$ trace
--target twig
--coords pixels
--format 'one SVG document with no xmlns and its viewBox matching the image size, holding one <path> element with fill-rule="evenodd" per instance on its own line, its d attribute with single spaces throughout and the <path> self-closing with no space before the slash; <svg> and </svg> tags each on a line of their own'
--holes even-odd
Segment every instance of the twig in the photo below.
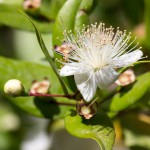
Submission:
<svg viewBox="0 0 150 150">
<path fill-rule="evenodd" d="M 79 91 L 75 92 L 77 93 L 71 94 L 66 94 L 68 95 L 60 94 L 48 94 L 34 93 L 29 93 L 29 96 L 44 97 L 64 97 L 70 99 L 75 99 L 76 97 L 79 93 Z"/>
</svg>

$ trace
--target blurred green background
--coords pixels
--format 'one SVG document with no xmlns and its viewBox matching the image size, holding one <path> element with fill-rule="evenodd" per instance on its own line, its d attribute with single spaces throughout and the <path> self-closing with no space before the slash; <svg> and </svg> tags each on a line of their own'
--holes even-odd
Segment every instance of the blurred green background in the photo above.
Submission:
<svg viewBox="0 0 150 150">
<path fill-rule="evenodd" d="M 40 6 L 36 8 L 33 4 L 26 9 L 25 1 L 21 0 L 0 0 L 0 55 L 5 57 L 32 62 L 45 64 L 44 56 L 40 48 L 33 28 L 29 21 L 16 9 L 20 9 L 24 11 L 32 18 L 42 34 L 45 43 L 51 54 L 52 52 L 52 34 L 57 14 L 60 8 L 62 7 L 66 0 L 42 0 Z M 98 150 L 99 148 L 98 144 L 94 141 L 85 139 L 78 139 L 68 134 L 63 127 L 63 120 L 56 121 L 34 117 L 26 113 L 9 101 L 7 101 L 1 91 L 0 104 L 0 150 L 92 150 Z M 131 31 L 134 36 L 137 36 L 145 56 L 147 55 L 149 60 L 150 52 L 150 0 L 95 0 L 90 11 L 86 10 L 86 12 L 89 17 L 90 23 L 101 22 L 105 22 L 106 26 L 120 27 L 121 30 Z M 150 150 L 150 144 L 150 96 L 148 93 L 144 98 L 133 106 L 132 110 L 124 114 L 119 114 L 114 120 L 114 124 L 117 136 L 114 150 Z M 140 74 L 150 69 L 150 65 L 146 63 L 146 66 L 142 65 L 135 67 L 136 74 Z M 38 3 L 38 1 L 34 0 Z"/>
</svg>

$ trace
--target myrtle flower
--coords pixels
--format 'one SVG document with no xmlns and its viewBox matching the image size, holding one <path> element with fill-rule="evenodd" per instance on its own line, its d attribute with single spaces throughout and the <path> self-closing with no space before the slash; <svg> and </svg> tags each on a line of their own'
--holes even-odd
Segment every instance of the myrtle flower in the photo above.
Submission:
<svg viewBox="0 0 150 150">
<path fill-rule="evenodd" d="M 139 47 L 137 49 L 137 45 L 133 46 L 132 45 L 135 40 L 130 42 L 131 37 L 131 33 L 127 34 L 126 31 L 121 32 L 118 28 L 115 33 L 113 27 L 106 28 L 104 23 L 100 23 L 99 25 L 96 24 L 86 27 L 85 26 L 81 32 L 77 30 L 77 33 L 75 37 L 71 32 L 64 31 L 65 41 L 68 45 L 72 45 L 72 49 L 69 54 L 66 62 L 62 62 L 63 66 L 60 71 L 60 76 L 69 76 L 74 75 L 74 79 L 78 89 L 82 95 L 85 101 L 90 102 L 94 96 L 96 92 L 97 87 L 104 89 L 108 87 L 117 80 L 119 74 L 116 70 L 119 68 L 130 66 L 141 58 L 143 54 Z"/>
</svg>

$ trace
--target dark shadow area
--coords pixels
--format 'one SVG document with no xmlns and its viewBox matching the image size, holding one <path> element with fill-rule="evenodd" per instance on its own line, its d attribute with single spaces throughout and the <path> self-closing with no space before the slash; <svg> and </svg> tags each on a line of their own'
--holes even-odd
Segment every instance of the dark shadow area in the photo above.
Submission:
<svg viewBox="0 0 150 150">
<path fill-rule="evenodd" d="M 39 110 L 40 110 L 44 117 L 51 119 L 54 119 L 52 118 L 56 115 L 59 115 L 60 111 L 59 106 L 57 105 L 59 105 L 53 98 L 49 98 L 49 100 L 44 100 L 37 97 L 34 98 L 34 103 Z"/>
<path fill-rule="evenodd" d="M 130 112 L 126 113 L 124 116 L 123 114 L 120 120 L 123 127 L 124 128 L 125 128 L 137 134 L 139 134 L 139 136 L 142 135 L 146 135 L 150 136 L 150 130 L 149 130 L 150 128 L 149 123 L 143 121 L 139 119 L 139 116 L 142 115 L 142 114 L 141 114 L 134 112 Z M 147 115 L 144 115 L 144 113 L 143 116 L 147 117 Z"/>
<path fill-rule="evenodd" d="M 103 132 L 101 131 L 105 129 L 108 130 L 108 134 L 107 137 L 113 130 L 113 124 L 112 123 L 106 114 L 102 112 L 98 112 L 97 114 L 90 119 L 88 120 L 89 119 L 84 119 L 83 117 L 82 122 L 82 123 L 87 125 L 91 125 L 96 127 L 95 132 L 99 133 L 97 132 Z"/>
<path fill-rule="evenodd" d="M 33 18 L 31 19 L 34 19 L 39 22 L 48 23 L 53 23 L 55 20 L 46 16 L 42 15 L 43 14 L 38 14 L 34 15 L 32 12 L 28 11 L 26 12 L 25 13 L 29 16 Z"/>
<path fill-rule="evenodd" d="M 123 98 L 130 94 L 133 89 L 134 91 L 134 88 L 136 88 L 139 81 L 138 80 L 136 81 L 135 82 L 128 85 L 124 87 L 121 87 L 119 91 L 116 91 L 111 94 L 109 95 L 111 96 L 106 97 L 101 104 L 101 108 L 106 111 L 110 110 L 111 105 L 113 96 L 119 93 L 120 95 L 119 94 L 120 101 L 118 101 L 119 104 L 122 99 L 123 101 Z M 118 113 L 121 114 L 125 112 L 126 111 L 128 111 L 128 108 L 125 109 L 127 110 L 123 110 Z M 114 112 L 114 113 L 119 111 L 117 110 L 115 111 Z M 129 99 L 129 96 L 128 97 Z"/>
<path fill-rule="evenodd" d="M 147 148 L 139 146 L 132 146 L 131 145 L 130 150 L 149 150 L 149 148 Z"/>
<path fill-rule="evenodd" d="M 14 31 L 9 28 L 4 26 L 0 28 L 0 54 L 4 56 L 9 57 L 11 58 L 15 56 L 14 49 L 13 33 L 13 32 Z"/>
<path fill-rule="evenodd" d="M 72 116 L 72 117 L 77 115 L 77 111 L 76 111 L 72 109 L 69 111 L 71 112 L 70 116 Z"/>
</svg>

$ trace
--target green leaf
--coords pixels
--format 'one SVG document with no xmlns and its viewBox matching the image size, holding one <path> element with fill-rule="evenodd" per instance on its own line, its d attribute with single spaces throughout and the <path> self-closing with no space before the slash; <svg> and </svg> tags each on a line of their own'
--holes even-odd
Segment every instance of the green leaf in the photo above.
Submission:
<svg viewBox="0 0 150 150">
<path fill-rule="evenodd" d="M 148 0 L 144 0 L 145 6 L 145 12 L 144 10 L 145 14 L 145 35 L 146 33 L 145 38 L 145 43 L 148 48 L 147 50 L 150 50 L 150 45 L 149 41 L 150 35 L 150 1 Z"/>
<path fill-rule="evenodd" d="M 68 0 L 62 7 L 58 13 L 54 26 L 53 33 L 53 45 L 60 45 L 61 43 L 61 41 L 64 37 L 63 33 L 65 29 L 66 30 L 71 30 L 74 32 L 75 27 L 78 27 L 80 30 L 83 25 L 84 24 L 88 24 L 89 22 L 89 17 L 87 13 L 86 14 L 86 9 L 88 12 L 91 8 L 93 3 L 93 0 Z M 72 91 L 75 91 L 76 89 L 76 87 L 72 77 L 66 77 L 65 80 L 69 86 Z M 61 59 L 61 56 L 57 54 L 55 54 L 55 57 Z M 60 67 L 60 65 L 62 64 L 58 63 L 58 67 Z M 58 39 L 57 37 L 59 37 L 59 41 Z"/>
<path fill-rule="evenodd" d="M 82 10 L 83 10 L 89 13 L 91 12 L 93 5 L 96 1 L 97 0 L 82 0 L 82 2 L 79 9 Z"/>
<path fill-rule="evenodd" d="M 116 94 L 112 99 L 108 101 L 107 106 L 108 107 L 104 109 L 108 109 L 109 115 L 110 116 L 112 117 L 116 115 L 118 112 L 133 106 L 134 104 L 142 98 L 147 91 L 150 86 L 150 72 L 148 72 L 138 77 L 136 83 L 134 85 L 130 85 L 130 87 L 127 91 L 125 90 L 124 92 Z"/>
<path fill-rule="evenodd" d="M 93 5 L 95 1 L 96 0 L 82 0 L 82 1 L 79 7 L 78 11 L 76 15 L 75 21 L 74 28 L 77 27 L 80 31 L 83 27 L 83 23 L 84 24 L 86 25 L 90 23 L 89 18 L 89 14 L 91 11 L 93 7 L 94 9 Z"/>
<path fill-rule="evenodd" d="M 136 103 L 135 107 L 139 107 L 138 108 L 150 110 L 150 89 L 149 87 L 147 91 L 142 98 Z"/>
<path fill-rule="evenodd" d="M 64 83 L 58 72 L 56 65 L 53 58 L 52 58 L 47 49 L 45 45 L 41 35 L 39 31 L 33 22 L 29 17 L 30 16 L 28 16 L 21 11 L 20 12 L 26 16 L 29 20 L 33 26 L 35 30 L 38 41 L 41 48 L 47 60 L 55 73 L 58 78 L 63 90 L 65 94 L 68 94 L 67 88 L 66 88 Z"/>
<path fill-rule="evenodd" d="M 59 40 L 56 38 L 59 37 L 61 39 L 63 39 L 63 31 L 66 30 L 74 30 L 74 28 L 75 18 L 79 7 L 82 0 L 67 0 L 65 4 L 62 7 L 58 13 L 54 26 L 53 33 L 53 44 L 56 45 L 57 45 L 61 44 Z"/>
<path fill-rule="evenodd" d="M 50 15 L 51 19 L 55 19 L 59 10 L 65 2 L 67 0 L 43 0 L 42 3 L 41 7 L 38 9 L 40 9 L 40 13 L 43 14 L 48 17 L 49 17 Z"/>
<path fill-rule="evenodd" d="M 65 2 L 65 3 L 59 11 L 54 25 L 53 34 L 52 39 L 53 37 L 53 45 L 57 45 L 61 44 L 60 40 L 62 40 L 64 36 L 63 35 L 63 31 L 66 30 L 74 30 L 75 18 L 79 7 L 82 0 L 69 0 Z M 69 85 L 70 89 L 72 89 L 74 92 L 76 89 L 76 87 L 72 77 L 66 77 L 65 80 L 68 85 Z M 55 57 L 61 59 L 61 56 L 55 53 Z M 57 63 L 57 65 L 59 68 L 61 64 L 59 63 Z M 56 38 L 59 37 L 59 40 Z"/>
<path fill-rule="evenodd" d="M 33 80 L 39 80 L 39 81 L 43 80 L 43 78 L 47 77 L 50 81 L 51 85 L 50 92 L 54 94 L 62 94 L 62 90 L 58 79 L 55 74 L 51 68 L 43 65 L 30 63 L 27 62 L 17 61 L 0 57 L 0 78 L 1 76 L 0 83 L 0 90 L 2 93 L 4 85 L 6 81 L 13 78 L 18 79 L 22 82 L 27 92 L 30 88 Z M 64 117 L 68 111 L 69 110 L 74 107 L 75 102 L 73 100 L 69 100 L 65 98 L 44 98 L 24 97 L 19 97 L 15 98 L 9 97 L 5 97 L 8 98 L 15 104 L 22 109 L 31 114 L 36 116 L 49 118 L 53 119 L 57 118 Z"/>
<path fill-rule="evenodd" d="M 58 13 L 54 26 L 53 35 L 53 45 L 57 45 L 61 44 L 60 41 L 61 40 L 62 40 L 64 36 L 63 35 L 63 31 L 66 30 L 72 30 L 74 32 L 75 27 L 77 27 L 81 28 L 83 24 L 88 24 L 89 22 L 89 17 L 87 13 L 92 9 L 93 4 L 95 0 L 67 0 L 65 4 L 62 7 Z M 60 40 L 57 39 L 58 36 Z"/>
<path fill-rule="evenodd" d="M 28 20 L 24 16 L 19 13 L 17 9 L 19 9 L 23 11 L 21 6 L 17 5 L 11 5 L 1 4 L 0 2 L 0 24 L 2 24 L 13 28 L 25 30 L 32 31 L 34 31 L 32 26 Z M 45 33 L 47 33 L 52 32 L 53 22 L 54 21 L 48 20 L 42 20 L 40 16 L 38 17 L 32 17 L 33 22 L 37 25 L 40 31 L 40 32 Z"/>
<path fill-rule="evenodd" d="M 97 141 L 100 146 L 101 150 L 112 150 L 112 147 L 114 143 L 115 135 L 114 129 L 110 119 L 102 112 L 100 112 L 94 116 L 94 117 L 89 120 L 84 119 L 80 116 L 78 115 L 74 112 L 70 113 L 72 114 L 66 116 L 65 118 L 65 122 L 66 128 L 70 134 L 71 134 L 77 137 L 82 138 L 91 138 Z"/>
<path fill-rule="evenodd" d="M 1 3 L 5 4 L 9 4 L 9 5 L 13 4 L 17 4 L 21 5 L 22 4 L 22 0 L 12 0 L 14 1 L 10 0 L 2 0 Z"/>
<path fill-rule="evenodd" d="M 79 10 L 76 16 L 75 23 L 75 27 L 79 28 L 78 29 L 78 30 L 82 30 L 83 26 L 83 24 L 89 24 L 89 17 L 85 11 L 84 10 L 80 10 L 80 12 Z"/>
</svg>

